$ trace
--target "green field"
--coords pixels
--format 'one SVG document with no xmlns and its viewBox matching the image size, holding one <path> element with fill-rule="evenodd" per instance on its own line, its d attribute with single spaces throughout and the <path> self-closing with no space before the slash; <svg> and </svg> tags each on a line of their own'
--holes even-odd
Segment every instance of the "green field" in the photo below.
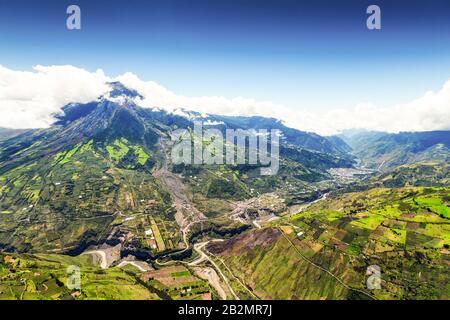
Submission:
<svg viewBox="0 0 450 320">
<path fill-rule="evenodd" d="M 177 272 L 171 273 L 171 276 L 175 278 L 182 277 L 190 276 L 191 275 L 189 271 L 180 271 L 182 272 Z"/>
<path fill-rule="evenodd" d="M 96 300 L 112 300 L 116 299 L 135 300 L 160 299 L 159 296 L 137 281 L 139 275 L 135 273 L 133 269 L 126 270 L 119 268 L 113 268 L 102 270 L 92 265 L 90 256 L 72 257 L 57 255 L 12 255 L 0 254 L 0 300 L 15 299 L 26 300 L 71 299 Z M 73 264 L 81 269 L 81 289 L 71 289 L 67 288 L 67 268 Z"/>
<path fill-rule="evenodd" d="M 416 188 L 374 189 L 363 192 L 345 194 L 316 203 L 302 213 L 286 216 L 272 224 L 272 228 L 255 231 L 251 231 L 239 241 L 235 241 L 221 245 L 225 251 L 219 255 L 237 277 L 249 287 L 261 298 L 272 299 L 364 299 L 371 298 L 355 290 L 361 290 L 379 299 L 449 299 L 450 267 L 449 237 L 450 220 L 435 208 L 449 208 L 448 196 L 449 188 Z M 372 264 L 380 266 L 382 273 L 382 290 L 368 291 L 365 286 L 367 267 Z M 252 249 L 244 249 L 259 237 L 265 237 L 265 247 L 259 246 Z M 279 230 L 279 234 L 270 236 L 270 229 Z M 330 273 L 340 279 L 347 287 L 333 277 Z M 301 231 L 302 237 L 295 235 Z"/>
</svg>

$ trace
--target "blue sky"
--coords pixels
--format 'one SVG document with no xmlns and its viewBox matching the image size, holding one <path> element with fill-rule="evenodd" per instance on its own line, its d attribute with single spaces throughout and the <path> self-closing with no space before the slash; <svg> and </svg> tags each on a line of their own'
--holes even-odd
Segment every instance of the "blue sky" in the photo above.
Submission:
<svg viewBox="0 0 450 320">
<path fill-rule="evenodd" d="M 223 0 L 204 1 L 196 0 L 104 1 L 96 0 L 48 1 L 0 0 L 0 64 L 12 69 L 29 70 L 34 65 L 51 65 L 68 64 L 94 71 L 98 68 L 113 76 L 129 71 L 146 80 L 153 80 L 178 94 L 190 96 L 219 95 L 230 98 L 240 96 L 269 101 L 295 109 L 326 110 L 339 107 L 350 108 L 359 103 L 370 102 L 380 106 L 387 106 L 412 100 L 430 90 L 438 91 L 450 76 L 450 2 L 445 0 L 415 1 L 353 1 Z M 69 4 L 78 4 L 82 11 L 82 31 L 68 31 L 65 26 L 66 9 Z M 366 28 L 366 7 L 371 4 L 378 4 L 382 10 L 382 30 L 371 31 Z"/>
</svg>

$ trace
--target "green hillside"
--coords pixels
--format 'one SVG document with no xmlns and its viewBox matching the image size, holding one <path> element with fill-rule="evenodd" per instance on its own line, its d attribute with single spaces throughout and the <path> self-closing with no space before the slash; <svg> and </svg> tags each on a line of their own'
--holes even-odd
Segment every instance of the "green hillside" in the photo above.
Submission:
<svg viewBox="0 0 450 320">
<path fill-rule="evenodd" d="M 71 257 L 60 255 L 13 255 L 0 253 L 0 300 L 12 299 L 19 300 L 55 300 L 65 299 L 95 300 L 113 300 L 117 299 L 130 300 L 152 300 L 161 298 L 139 282 L 139 276 L 133 268 L 113 268 L 102 270 L 92 264 L 90 256 Z M 72 265 L 80 267 L 81 273 L 81 289 L 68 289 L 67 284 L 68 278 L 67 268 Z"/>
<path fill-rule="evenodd" d="M 338 198 L 327 199 L 311 206 L 306 211 L 284 217 L 268 228 L 249 232 L 227 242 L 209 244 L 209 251 L 219 257 L 245 285 L 252 289 L 260 298 L 281 299 L 450 299 L 450 237 L 450 218 L 449 214 L 450 188 L 402 188 L 398 189 L 376 189 L 359 193 L 350 193 Z M 366 269 L 371 265 L 377 265 L 381 268 L 382 290 L 366 290 Z"/>
<path fill-rule="evenodd" d="M 0 299 L 371 299 L 449 299 L 450 233 L 450 175 L 448 161 L 448 132 L 408 133 L 397 134 L 369 133 L 347 137 L 326 137 L 286 127 L 282 122 L 272 118 L 206 115 L 182 110 L 172 113 L 153 108 L 141 108 L 136 102 L 140 94 L 117 83 L 110 83 L 110 94 L 85 104 L 72 103 L 66 106 L 50 128 L 22 132 L 0 138 Z M 204 143 L 203 151 L 219 155 L 225 151 L 209 149 L 215 138 L 194 136 L 194 120 L 209 122 L 205 127 L 223 133 L 228 129 L 247 130 L 248 139 L 257 137 L 259 129 L 279 129 L 279 169 L 275 175 L 262 176 L 260 164 L 176 164 L 172 153 L 180 141 L 170 137 L 175 130 L 186 129 L 186 136 Z M 81 290 L 70 291 L 65 284 L 66 268 L 74 264 L 81 268 L 84 284 Z M 367 290 L 367 267 L 377 265 L 381 271 L 381 290 Z M 100 257 L 100 267 L 91 263 L 92 251 Z M 238 151 L 237 142 L 230 139 L 224 143 Z"/>
<path fill-rule="evenodd" d="M 420 162 L 435 162 L 448 163 L 450 160 L 450 131 L 410 132 L 402 132 L 395 134 L 391 134 L 379 132 L 364 132 L 348 133 L 341 136 L 353 149 L 352 153 L 361 160 L 361 165 L 370 168 L 386 171 L 404 164 L 410 164 Z"/>
</svg>

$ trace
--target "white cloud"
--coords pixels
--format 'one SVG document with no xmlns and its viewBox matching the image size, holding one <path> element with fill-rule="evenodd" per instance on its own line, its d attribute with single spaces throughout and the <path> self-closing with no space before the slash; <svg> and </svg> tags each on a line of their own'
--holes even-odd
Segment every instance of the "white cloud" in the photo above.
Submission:
<svg viewBox="0 0 450 320">
<path fill-rule="evenodd" d="M 317 113 L 311 112 L 304 109 L 294 110 L 269 102 L 263 102 L 239 97 L 230 100 L 224 97 L 192 97 L 180 96 L 153 82 L 144 82 L 131 73 L 127 73 L 117 78 L 127 86 L 140 92 L 146 98 L 141 102 L 141 106 L 155 106 L 169 110 L 176 108 L 184 108 L 204 113 L 228 115 L 259 115 L 281 119 L 288 126 L 302 130 L 314 132 L 324 135 L 336 134 L 346 129 L 363 129 L 385 131 L 389 132 L 414 131 L 443 130 L 450 129 L 450 79 L 438 93 L 428 92 L 422 97 L 407 103 L 386 108 L 378 107 L 372 104 L 360 104 L 351 109 L 333 109 L 327 112 Z"/>
<path fill-rule="evenodd" d="M 421 97 L 409 102 L 389 107 L 378 107 L 372 104 L 361 104 L 349 110 L 333 110 L 324 115 L 324 119 L 329 125 L 334 132 L 352 128 L 385 131 L 395 133 L 403 131 L 417 131 L 450 130 L 450 81 L 449 79 L 438 92 L 427 92 Z"/>
<path fill-rule="evenodd" d="M 275 114 L 277 109 L 285 108 L 280 105 L 277 105 L 271 102 L 257 101 L 253 99 L 238 97 L 230 99 L 220 96 L 214 96 L 192 97 L 178 95 L 152 81 L 142 81 L 135 75 L 131 73 L 126 73 L 114 79 L 121 82 L 127 87 L 135 90 L 145 97 L 139 104 L 144 107 L 155 107 L 167 110 L 173 112 L 178 108 L 183 108 L 187 110 L 200 112 L 203 113 L 227 115 L 263 115 Z"/>
<path fill-rule="evenodd" d="M 71 102 L 78 102 L 85 103 L 94 100 L 107 91 L 108 87 L 105 83 L 109 80 L 100 69 L 93 73 L 71 66 L 35 66 L 32 71 L 16 71 L 0 66 L 0 127 L 19 128 L 34 128 L 47 127 L 54 121 L 52 114 L 59 112 L 61 107 Z"/>
<path fill-rule="evenodd" d="M 14 71 L 0 66 L 0 127 L 26 128 L 35 127 L 46 127 L 53 122 L 52 114 L 59 111 L 61 107 L 70 102 L 87 102 L 95 99 L 107 90 L 105 82 L 115 80 L 120 81 L 126 86 L 139 92 L 145 98 L 138 103 L 144 107 L 152 108 L 156 107 L 176 113 L 182 108 L 203 113 L 230 115 L 259 115 L 281 119 L 288 126 L 325 135 L 334 134 L 344 129 L 359 128 L 392 132 L 439 130 L 450 129 L 450 80 L 437 93 L 429 92 L 419 98 L 407 103 L 390 107 L 378 107 L 370 103 L 358 105 L 350 109 L 332 109 L 327 112 L 317 113 L 309 111 L 306 108 L 295 110 L 270 102 L 239 97 L 230 99 L 219 96 L 190 97 L 179 95 L 152 81 L 142 81 L 135 74 L 127 73 L 114 79 L 108 78 L 100 69 L 93 73 L 71 66 L 52 66 L 48 67 L 38 66 L 31 72 Z"/>
</svg>

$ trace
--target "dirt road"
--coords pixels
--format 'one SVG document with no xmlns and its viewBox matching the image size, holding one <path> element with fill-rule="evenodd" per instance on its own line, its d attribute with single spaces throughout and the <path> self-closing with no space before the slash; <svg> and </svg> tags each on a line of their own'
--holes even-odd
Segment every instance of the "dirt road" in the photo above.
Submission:
<svg viewBox="0 0 450 320">
<path fill-rule="evenodd" d="M 120 256 L 121 244 L 119 244 L 114 247 L 107 246 L 103 246 L 100 248 L 87 251 L 86 251 L 80 255 L 92 255 L 95 257 L 97 257 L 101 268 L 104 269 L 109 268 L 114 262 L 119 260 Z M 97 260 L 93 261 L 96 262 Z"/>
<path fill-rule="evenodd" d="M 131 265 L 139 269 L 140 271 L 145 272 L 151 270 L 151 268 L 145 263 L 141 261 L 123 261 L 118 264 L 118 267 L 122 267 L 127 265 Z"/>
<path fill-rule="evenodd" d="M 217 292 L 219 296 L 222 300 L 226 300 L 227 298 L 227 294 L 222 286 L 220 279 L 220 278 L 217 273 L 213 268 L 207 267 L 194 267 L 193 269 L 196 274 L 201 278 L 209 282 L 211 285 Z"/>
<path fill-rule="evenodd" d="M 240 299 L 232 288 L 228 279 L 217 265 L 208 255 L 204 250 L 205 250 L 205 246 L 209 243 L 215 241 L 224 241 L 221 239 L 215 239 L 217 240 L 212 240 L 207 242 L 199 243 L 194 245 L 194 250 L 200 255 L 199 259 L 191 263 L 193 263 L 193 264 L 200 260 L 200 262 L 206 260 L 210 262 L 219 273 L 222 278 L 227 286 L 228 290 L 236 300 L 240 300 Z"/>
<path fill-rule="evenodd" d="M 106 254 L 104 251 L 100 250 L 92 250 L 94 251 L 90 251 L 82 253 L 82 255 L 93 255 L 99 257 L 100 261 L 100 266 L 102 269 L 106 269 L 108 267 L 108 263 L 107 259 Z"/>
</svg>

